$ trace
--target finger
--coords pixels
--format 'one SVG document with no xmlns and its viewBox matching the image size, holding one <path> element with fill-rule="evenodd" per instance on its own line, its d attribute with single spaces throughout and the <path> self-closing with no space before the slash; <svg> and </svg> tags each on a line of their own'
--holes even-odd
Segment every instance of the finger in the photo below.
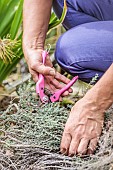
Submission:
<svg viewBox="0 0 113 170">
<path fill-rule="evenodd" d="M 71 87 L 68 91 L 70 92 L 68 93 L 72 93 L 73 91 L 73 89 Z"/>
<path fill-rule="evenodd" d="M 55 79 L 53 80 L 51 80 L 51 82 L 55 87 L 57 89 L 63 89 L 61 88 L 65 87 L 65 85 L 60 83 L 60 82 Z M 70 91 L 71 93 L 72 91 L 72 89 L 68 89 L 70 90 L 68 91 L 67 89 L 61 96 L 65 96 L 69 95 L 69 91 Z"/>
<path fill-rule="evenodd" d="M 68 153 L 69 148 L 71 141 L 71 135 L 68 133 L 67 133 L 64 131 L 61 142 L 60 149 L 61 153 L 67 155 Z"/>
<path fill-rule="evenodd" d="M 54 93 L 56 89 L 52 84 L 46 82 L 45 87 L 52 93 Z"/>
<path fill-rule="evenodd" d="M 29 69 L 31 75 L 32 75 L 34 82 L 37 82 L 38 80 L 38 73 L 34 71 Z"/>
<path fill-rule="evenodd" d="M 63 100 L 61 96 L 59 99 L 59 102 L 63 102 L 61 101 Z"/>
<path fill-rule="evenodd" d="M 63 75 L 59 74 L 61 73 L 56 72 L 55 77 L 58 81 L 65 83 L 63 84 L 68 84 L 70 81 L 70 79 L 69 79 Z M 73 92 L 72 88 L 70 88 L 68 89 L 69 93 L 72 93 Z"/>
<path fill-rule="evenodd" d="M 66 91 L 60 96 L 64 97 L 69 95 L 69 93 L 70 92 Z"/>
<path fill-rule="evenodd" d="M 98 143 L 98 139 L 96 138 L 95 138 L 90 141 L 88 149 L 87 154 L 93 154 L 96 149 L 97 143 Z"/>
<path fill-rule="evenodd" d="M 55 76 L 55 69 L 44 65 L 42 63 L 39 63 L 31 65 L 31 69 L 35 71 L 44 75 L 48 75 Z"/>
<path fill-rule="evenodd" d="M 53 84 L 54 85 L 56 89 L 60 89 L 64 87 L 65 86 L 58 81 L 52 77 L 50 79 L 51 84 Z"/>
<path fill-rule="evenodd" d="M 85 155 L 87 152 L 89 140 L 84 138 L 82 138 L 78 147 L 78 151 L 77 149 L 78 154 L 80 154 Z"/>
<path fill-rule="evenodd" d="M 69 149 L 69 156 L 75 156 L 73 155 L 77 154 L 77 150 L 80 142 L 79 138 L 74 138 L 76 137 L 72 138 L 72 139 Z"/>
<path fill-rule="evenodd" d="M 56 89 L 58 89 L 58 90 L 63 88 L 64 86 L 64 85 L 60 83 L 55 79 L 53 80 L 51 80 L 50 83 L 53 84 Z M 69 95 L 69 91 L 65 91 L 61 96 L 63 97 Z M 50 79 L 51 79 L 51 78 L 50 77 Z"/>
<path fill-rule="evenodd" d="M 70 79 L 69 79 L 63 75 L 62 75 L 58 72 L 56 72 L 55 77 L 57 80 L 66 84 L 68 84 L 70 81 Z"/>
</svg>

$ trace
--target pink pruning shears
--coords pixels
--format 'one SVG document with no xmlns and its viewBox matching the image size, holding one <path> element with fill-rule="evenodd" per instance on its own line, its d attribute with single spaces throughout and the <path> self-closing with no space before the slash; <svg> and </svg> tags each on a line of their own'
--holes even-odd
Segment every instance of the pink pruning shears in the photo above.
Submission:
<svg viewBox="0 0 113 170">
<path fill-rule="evenodd" d="M 44 92 L 45 85 L 44 80 L 44 75 L 40 74 L 39 75 L 39 79 L 37 83 L 36 84 L 36 92 L 39 96 L 43 104 L 44 103 L 55 102 L 59 101 L 61 95 L 67 90 L 77 81 L 78 77 L 79 76 L 75 76 L 66 86 L 61 89 L 57 91 L 49 97 L 50 96 L 47 96 Z M 43 51 L 42 54 L 43 64 L 45 64 L 45 61 L 48 54 L 48 51 Z"/>
</svg>

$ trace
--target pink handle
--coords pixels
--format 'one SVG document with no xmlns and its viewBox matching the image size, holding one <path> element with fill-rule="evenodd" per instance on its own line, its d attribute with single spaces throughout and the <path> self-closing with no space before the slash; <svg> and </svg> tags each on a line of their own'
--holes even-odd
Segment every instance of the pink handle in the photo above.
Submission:
<svg viewBox="0 0 113 170">
<path fill-rule="evenodd" d="M 42 61 L 45 66 L 45 64 L 46 58 L 48 54 L 48 52 L 47 51 L 43 51 L 42 54 Z"/>
<path fill-rule="evenodd" d="M 40 98 L 42 102 L 45 102 L 45 98 L 47 101 L 47 97 L 44 93 L 44 76 L 41 74 L 39 74 L 39 79 L 37 83 L 36 84 L 36 93 L 39 94 Z M 48 54 L 47 51 L 43 51 L 42 54 L 42 63 L 45 64 L 46 58 Z"/>
<path fill-rule="evenodd" d="M 65 87 L 58 91 L 53 94 L 50 98 L 51 102 L 55 102 L 58 101 L 61 95 L 62 94 L 67 90 L 77 81 L 78 77 L 79 76 L 75 76 Z"/>
</svg>

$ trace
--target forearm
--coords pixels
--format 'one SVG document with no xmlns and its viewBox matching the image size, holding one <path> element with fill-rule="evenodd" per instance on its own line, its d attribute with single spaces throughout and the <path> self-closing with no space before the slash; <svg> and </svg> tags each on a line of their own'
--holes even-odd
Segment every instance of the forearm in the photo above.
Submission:
<svg viewBox="0 0 113 170">
<path fill-rule="evenodd" d="M 96 101 L 93 102 L 97 103 L 100 108 L 104 110 L 108 109 L 112 104 L 113 102 L 113 64 L 112 64 L 102 77 L 94 86 L 92 89 L 87 92 L 86 97 L 91 98 L 89 99 L 94 98 L 92 99 Z"/>
<path fill-rule="evenodd" d="M 23 46 L 27 46 L 36 49 L 42 49 L 44 48 L 44 44 L 46 35 L 48 28 L 49 21 L 50 17 L 52 4 L 52 0 L 24 0 L 23 13 Z"/>
</svg>

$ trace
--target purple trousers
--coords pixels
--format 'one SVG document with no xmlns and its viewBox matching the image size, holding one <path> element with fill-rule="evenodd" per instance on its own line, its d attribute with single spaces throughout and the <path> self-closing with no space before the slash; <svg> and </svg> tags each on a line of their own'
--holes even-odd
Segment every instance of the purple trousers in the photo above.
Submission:
<svg viewBox="0 0 113 170">
<path fill-rule="evenodd" d="M 113 0 L 67 0 L 67 5 L 68 9 L 67 14 L 63 23 L 63 25 L 67 31 L 60 37 L 56 45 L 55 57 L 58 63 L 62 68 L 73 76 L 78 75 L 80 79 L 86 82 L 90 82 L 93 77 L 97 74 L 98 74 L 99 78 L 100 78 L 113 62 Z M 63 1 L 65 0 L 53 0 L 53 8 L 57 16 L 60 18 L 60 17 L 62 13 L 63 5 Z"/>
</svg>

